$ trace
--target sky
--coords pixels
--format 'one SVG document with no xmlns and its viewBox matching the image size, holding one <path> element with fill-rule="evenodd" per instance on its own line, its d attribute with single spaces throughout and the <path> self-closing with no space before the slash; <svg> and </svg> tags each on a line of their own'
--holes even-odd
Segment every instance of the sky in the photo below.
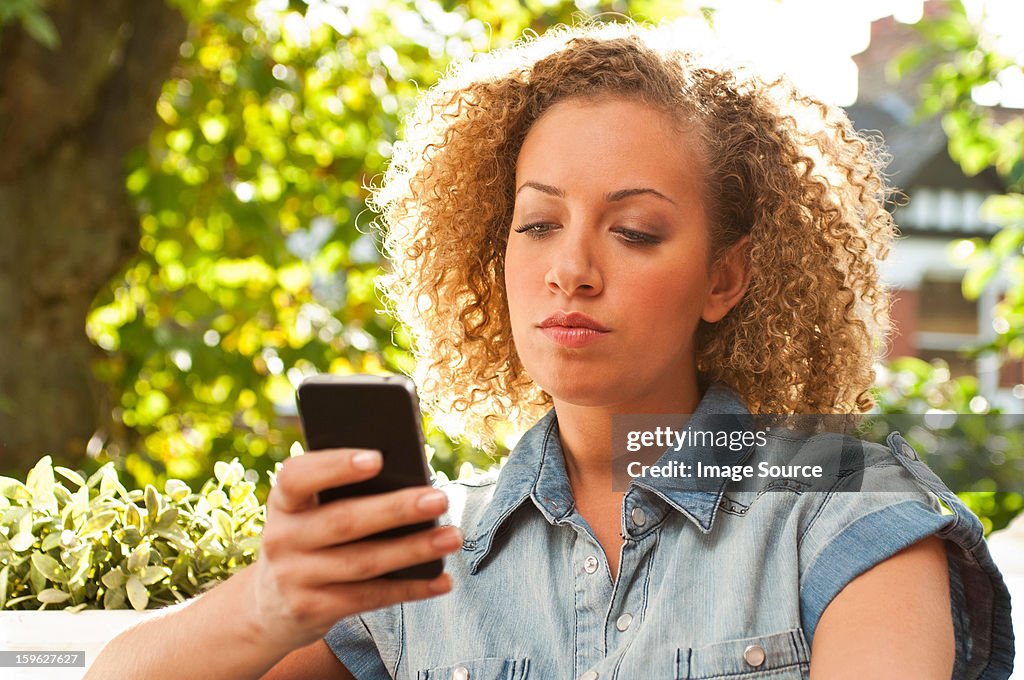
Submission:
<svg viewBox="0 0 1024 680">
<path fill-rule="evenodd" d="M 743 0 L 712 0 L 701 4 L 715 5 L 715 32 L 741 54 L 747 52 L 756 53 L 758 65 L 765 70 L 786 72 L 801 89 L 830 103 L 845 106 L 855 102 L 857 91 L 857 71 L 852 56 L 866 49 L 870 40 L 870 21 L 892 14 L 899 21 L 913 23 L 921 17 L 923 0 Z M 980 18 L 1000 51 L 1016 57 L 1017 64 L 1024 64 L 1024 0 L 963 0 L 969 16 Z M 1024 107 L 1024 72 L 1018 67 L 1002 75 L 1002 87 L 993 86 L 974 94 L 979 103 Z"/>
<path fill-rule="evenodd" d="M 852 57 L 868 48 L 871 21 L 890 15 L 903 22 L 912 24 L 922 17 L 924 0 L 694 0 L 693 6 L 714 7 L 715 36 L 707 38 L 716 50 L 723 47 L 742 60 L 748 61 L 767 74 L 786 73 L 802 91 L 831 104 L 846 106 L 855 102 L 857 94 L 857 70 Z M 1017 66 L 1000 75 L 1000 84 L 993 83 L 974 95 L 979 104 L 1024 107 L 1024 0 L 962 0 L 970 18 L 982 23 L 996 51 L 1015 58 Z M 415 6 L 392 17 L 397 30 L 429 47 L 431 54 L 440 57 L 446 50 L 449 57 L 469 57 L 474 50 L 487 50 L 489 30 L 483 23 L 458 10 L 447 12 L 434 2 L 414 2 Z M 309 7 L 308 13 L 288 12 L 283 27 L 300 44 L 308 40 L 308 28 L 326 22 L 345 36 L 364 22 L 375 0 L 305 0 Z M 279 24 L 277 14 L 290 8 L 289 0 L 258 0 L 253 13 L 266 24 Z M 670 31 L 686 29 L 688 37 L 698 37 L 709 30 L 702 20 L 693 16 L 665 27 Z M 575 0 L 581 9 L 595 9 L 598 0 Z M 471 38 L 469 42 L 458 36 L 461 26 Z"/>
</svg>

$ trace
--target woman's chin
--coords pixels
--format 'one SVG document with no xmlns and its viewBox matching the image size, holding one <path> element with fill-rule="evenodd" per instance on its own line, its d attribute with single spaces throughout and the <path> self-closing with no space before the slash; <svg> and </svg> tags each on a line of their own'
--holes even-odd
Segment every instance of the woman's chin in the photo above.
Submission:
<svg viewBox="0 0 1024 680">
<path fill-rule="evenodd" d="M 593 380 L 583 381 L 575 380 L 573 381 L 553 381 L 542 387 L 552 398 L 556 402 L 583 407 L 601 407 L 610 406 L 622 401 L 626 395 L 623 390 L 621 381 L 617 382 L 603 380 L 599 382 Z"/>
</svg>

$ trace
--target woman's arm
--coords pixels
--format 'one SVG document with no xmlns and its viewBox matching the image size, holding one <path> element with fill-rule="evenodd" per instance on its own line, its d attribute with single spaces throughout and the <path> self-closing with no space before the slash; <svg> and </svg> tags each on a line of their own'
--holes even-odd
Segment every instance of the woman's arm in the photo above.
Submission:
<svg viewBox="0 0 1024 680">
<path fill-rule="evenodd" d="M 853 579 L 833 599 L 823 613 L 813 635 L 810 675 L 811 680 L 834 680 L 872 678 L 881 680 L 911 678 L 947 680 L 952 676 L 955 649 L 950 600 L 949 575 L 944 541 L 931 534 Z"/>
<path fill-rule="evenodd" d="M 267 674 L 263 676 L 260 680 L 355 680 L 354 676 L 344 667 L 322 638 L 321 639 L 288 655 Z"/>
<path fill-rule="evenodd" d="M 85 680 L 97 680 L 117 677 L 174 678 L 189 677 L 258 678 L 286 655 L 290 650 L 277 647 L 261 636 L 251 608 L 245 607 L 253 566 L 250 566 L 201 596 L 161 612 L 122 633 L 105 646 L 85 676 Z"/>
<path fill-rule="evenodd" d="M 382 459 L 378 451 L 364 467 L 356 450 L 342 449 L 291 458 L 285 462 L 267 499 L 267 516 L 257 561 L 204 595 L 172 608 L 124 632 L 106 646 L 88 672 L 87 679 L 138 677 L 151 679 L 191 677 L 258 678 L 295 650 L 314 649 L 286 660 L 278 674 L 291 669 L 307 670 L 302 664 L 324 659 L 316 644 L 340 619 L 397 603 L 437 596 L 451 589 L 451 580 L 447 572 L 432 580 L 382 578 L 391 571 L 440 558 L 462 547 L 462 534 L 454 527 L 432 528 L 397 538 L 364 540 L 388 529 L 439 517 L 448 507 L 445 495 L 430 487 L 419 487 L 317 504 L 317 491 L 364 480 L 379 474 Z M 291 676 L 308 677 L 293 670 Z"/>
<path fill-rule="evenodd" d="M 169 608 L 163 613 L 123 633 L 104 648 L 104 652 L 90 668 L 85 680 L 93 678 L 123 677 L 162 677 L 148 666 L 145 657 L 153 656 L 152 651 L 159 648 L 167 677 L 181 678 L 181 668 L 195 668 L 196 659 L 204 659 L 202 675 L 221 678 L 260 678 L 264 680 L 355 680 L 322 639 L 288 653 L 254 641 L 259 639 L 255 625 L 231 606 L 226 612 L 223 607 L 234 599 L 229 591 L 239 586 L 238 580 L 247 578 L 250 566 L 208 593 L 186 603 Z"/>
</svg>

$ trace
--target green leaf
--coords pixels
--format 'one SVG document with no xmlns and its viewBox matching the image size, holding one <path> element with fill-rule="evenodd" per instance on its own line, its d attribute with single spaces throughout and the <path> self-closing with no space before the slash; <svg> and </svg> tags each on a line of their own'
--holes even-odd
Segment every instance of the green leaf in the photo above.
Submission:
<svg viewBox="0 0 1024 680">
<path fill-rule="evenodd" d="M 26 484 L 32 495 L 32 508 L 53 514 L 57 512 L 57 504 L 54 492 L 54 476 L 50 456 L 43 456 L 29 472 L 27 477 Z"/>
<path fill-rule="evenodd" d="M 67 601 L 71 596 L 69 593 L 55 589 L 50 588 L 42 591 L 37 595 L 37 599 L 44 604 L 56 604 Z"/>
<path fill-rule="evenodd" d="M 228 505 L 228 497 L 226 493 L 220 489 L 215 489 L 207 494 L 206 499 L 211 508 L 222 508 Z"/>
<path fill-rule="evenodd" d="M 72 500 L 72 494 L 62 485 L 58 483 L 54 487 L 54 495 L 57 500 L 58 507 L 66 507 Z"/>
<path fill-rule="evenodd" d="M 244 481 L 234 485 L 229 491 L 230 503 L 233 508 L 237 508 L 241 504 L 249 497 L 254 494 L 255 486 L 252 482 Z"/>
<path fill-rule="evenodd" d="M 32 533 L 26 532 L 20 532 L 13 537 L 10 541 L 10 547 L 16 552 L 22 552 L 31 548 L 35 542 L 35 537 Z"/>
<path fill-rule="evenodd" d="M 133 575 L 127 580 L 126 589 L 128 598 L 133 608 L 138 611 L 145 610 L 148 604 L 149 598 L 148 590 L 138 577 Z"/>
<path fill-rule="evenodd" d="M 118 480 L 115 468 L 111 467 L 106 469 L 105 474 L 101 477 L 100 484 L 100 494 L 119 495 L 124 498 L 127 494 L 127 490 Z"/>
<path fill-rule="evenodd" d="M 243 479 L 245 472 L 244 466 L 235 458 L 230 462 L 228 472 L 226 476 L 225 485 L 232 486 L 239 484 Z"/>
<path fill-rule="evenodd" d="M 76 565 L 68 580 L 68 584 L 78 584 L 92 567 L 92 554 L 93 556 L 92 546 L 88 546 L 78 554 Z"/>
<path fill-rule="evenodd" d="M 170 570 L 168 568 L 160 566 L 150 566 L 145 568 L 139 578 L 144 585 L 148 586 L 156 583 L 170 574 Z"/>
<path fill-rule="evenodd" d="M 69 481 L 80 487 L 85 485 L 86 482 L 84 478 L 75 471 L 63 466 L 55 466 L 54 471 L 62 476 Z"/>
<path fill-rule="evenodd" d="M 133 503 L 126 504 L 126 512 L 125 521 L 126 525 L 133 527 L 137 529 L 142 529 L 142 516 L 137 506 Z"/>
<path fill-rule="evenodd" d="M 962 282 L 962 288 L 964 297 L 970 300 L 976 300 L 981 294 L 988 283 L 997 272 L 997 264 L 991 260 L 986 263 L 973 267 L 966 272 Z"/>
<path fill-rule="evenodd" d="M 90 517 L 86 522 L 78 533 L 80 537 L 86 537 L 100 533 L 108 529 L 117 520 L 117 513 L 113 511 L 106 511 Z"/>
<path fill-rule="evenodd" d="M 119 587 L 107 589 L 104 594 L 103 603 L 103 609 L 122 609 L 126 596 L 126 591 L 124 586 Z"/>
<path fill-rule="evenodd" d="M 8 593 L 9 574 L 10 566 L 8 565 L 0 569 L 0 610 L 3 610 L 6 604 Z"/>
<path fill-rule="evenodd" d="M 40 553 L 33 553 L 31 557 L 32 565 L 44 576 L 51 581 L 62 583 L 67 582 L 67 574 L 65 569 L 53 558 L 48 555 Z"/>
<path fill-rule="evenodd" d="M 156 523 L 159 517 L 161 510 L 161 504 L 159 494 L 153 485 L 147 484 L 145 488 L 145 504 L 147 511 L 147 527 L 153 527 Z"/>
<path fill-rule="evenodd" d="M 109 589 L 115 589 L 125 584 L 127 580 L 126 575 L 119 569 L 112 569 L 101 576 L 101 582 Z"/>
<path fill-rule="evenodd" d="M 12 599 L 7 602 L 7 607 L 11 609 L 15 608 L 14 605 L 31 600 L 36 600 L 36 595 L 34 594 L 27 595 Z"/>
<path fill-rule="evenodd" d="M 231 542 L 233 535 L 233 525 L 231 517 L 225 511 L 218 509 L 212 510 L 213 527 L 216 532 L 217 536 L 221 538 L 224 542 Z"/>
<path fill-rule="evenodd" d="M 22 15 L 22 24 L 27 33 L 40 43 L 51 50 L 55 50 L 60 45 L 60 38 L 51 20 L 41 11 L 37 9 L 28 13 Z"/>
<path fill-rule="evenodd" d="M 1024 226 L 1018 226 L 1014 227 L 1005 227 L 993 236 L 990 246 L 993 253 L 1000 258 L 1006 258 L 1011 256 L 1020 251 L 1021 245 L 1024 244 Z"/>
<path fill-rule="evenodd" d="M 12 500 L 27 500 L 31 498 L 31 492 L 26 486 L 16 479 L 0 476 L 0 495 Z"/>
<path fill-rule="evenodd" d="M 148 544 L 141 544 L 131 551 L 128 562 L 128 571 L 135 572 L 148 565 L 150 557 L 150 548 Z"/>
<path fill-rule="evenodd" d="M 172 478 L 167 480 L 165 487 L 165 493 L 175 502 L 179 502 L 188 497 L 191 493 L 191 489 L 186 483 L 179 479 Z"/>
<path fill-rule="evenodd" d="M 47 587 L 47 578 L 37 567 L 34 559 L 30 561 L 29 574 L 29 578 L 33 591 L 40 592 Z"/>
<path fill-rule="evenodd" d="M 47 552 L 61 545 L 61 533 L 52 532 L 42 539 L 41 548 L 42 552 Z"/>
<path fill-rule="evenodd" d="M 989 221 L 1005 224 L 1014 221 L 1024 221 L 1024 194 L 1014 193 L 1015 194 L 997 195 L 987 197 L 982 205 L 981 212 L 983 218 Z"/>
<path fill-rule="evenodd" d="M 174 526 L 177 521 L 179 514 L 179 509 L 172 507 L 165 510 L 160 516 L 155 524 L 155 528 L 167 530 Z"/>
<path fill-rule="evenodd" d="M 183 552 L 193 549 L 194 545 L 186 533 L 180 527 L 176 526 L 169 529 L 162 529 L 158 527 L 154 532 L 156 535 L 166 539 L 179 551 Z"/>
<path fill-rule="evenodd" d="M 101 482 L 110 472 L 114 470 L 114 465 L 112 462 L 105 464 L 98 470 L 89 477 L 86 483 L 88 487 L 92 488 L 101 483 Z"/>
<path fill-rule="evenodd" d="M 238 548 L 244 553 L 255 553 L 259 548 L 261 541 L 261 536 L 248 536 L 238 541 L 237 544 Z"/>
<path fill-rule="evenodd" d="M 138 528 L 134 526 L 130 525 L 123 528 L 117 535 L 118 539 L 122 545 L 130 548 L 134 548 L 142 542 L 143 537 Z"/>
<path fill-rule="evenodd" d="M 71 516 L 74 518 L 79 518 L 88 510 L 89 504 L 89 486 L 82 486 L 73 495 L 71 505 Z"/>
<path fill-rule="evenodd" d="M 222 461 L 216 461 L 214 464 L 214 475 L 215 477 L 221 485 L 225 485 L 229 470 L 229 463 Z"/>
</svg>

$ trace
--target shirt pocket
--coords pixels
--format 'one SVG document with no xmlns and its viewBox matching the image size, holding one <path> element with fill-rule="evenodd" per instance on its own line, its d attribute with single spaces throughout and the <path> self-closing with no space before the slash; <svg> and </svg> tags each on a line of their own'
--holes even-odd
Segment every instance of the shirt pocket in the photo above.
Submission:
<svg viewBox="0 0 1024 680">
<path fill-rule="evenodd" d="M 785 631 L 746 638 L 727 640 L 693 648 L 681 648 L 677 650 L 676 667 L 676 680 L 752 680 L 761 678 L 773 680 L 809 680 L 810 652 L 801 627 Z"/>
<path fill-rule="evenodd" d="M 481 658 L 457 663 L 452 665 L 421 670 L 417 672 L 417 680 L 527 680 L 529 670 L 529 659 Z"/>
</svg>

